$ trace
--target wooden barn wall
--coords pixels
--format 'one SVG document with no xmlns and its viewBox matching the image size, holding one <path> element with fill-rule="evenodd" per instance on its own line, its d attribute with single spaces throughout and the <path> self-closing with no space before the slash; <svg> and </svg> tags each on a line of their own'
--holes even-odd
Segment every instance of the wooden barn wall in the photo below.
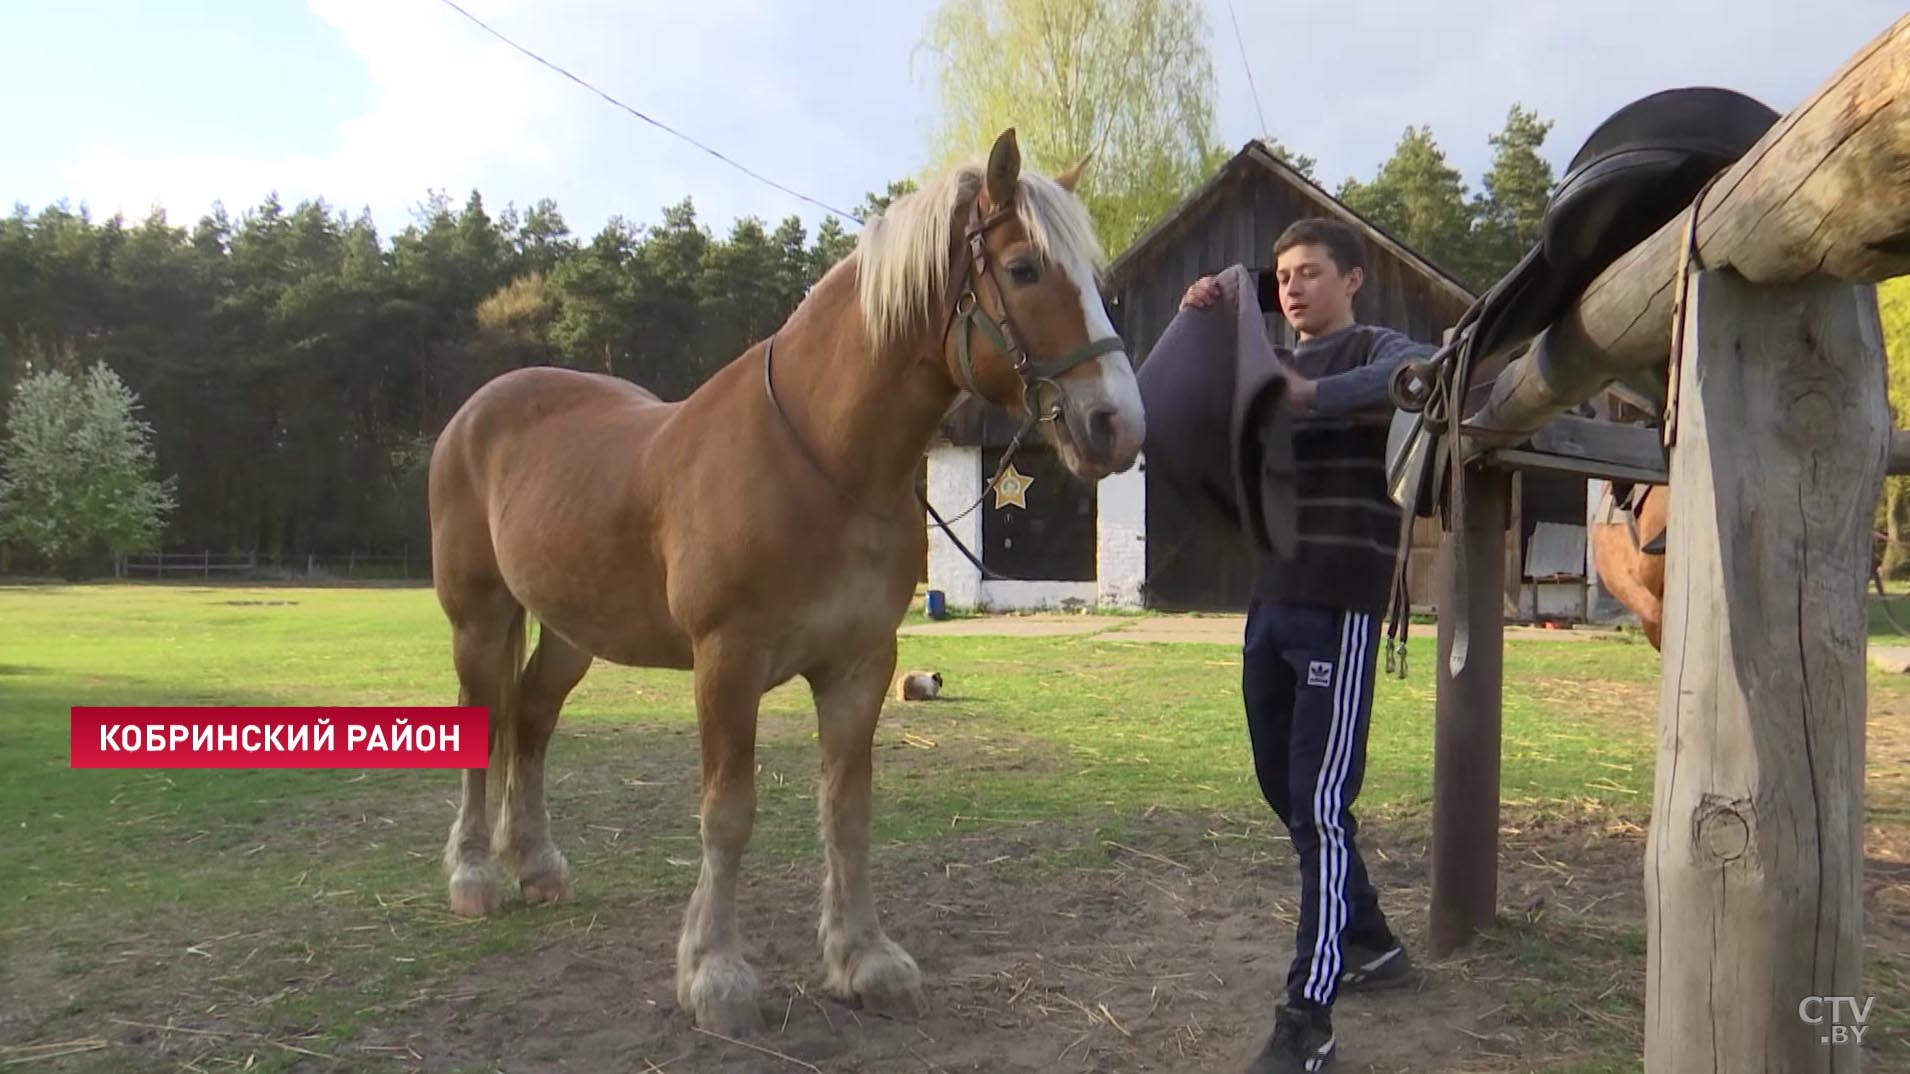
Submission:
<svg viewBox="0 0 1910 1074">
<path fill-rule="evenodd" d="M 1254 268 L 1271 266 L 1273 241 L 1296 218 L 1321 215 L 1316 203 L 1270 173 L 1247 168 L 1204 206 L 1188 212 L 1161 242 L 1154 257 L 1131 265 L 1110 293 L 1110 312 L 1136 360 L 1142 362 L 1178 311 L 1179 299 L 1192 280 L 1238 263 Z M 1251 550 L 1237 534 L 1195 520 L 1168 486 L 1148 480 L 1148 576 L 1144 596 L 1150 606 L 1166 610 L 1239 610 L 1249 599 L 1254 569 Z M 1367 243 L 1366 281 L 1356 301 L 1356 316 L 1364 322 L 1393 327 L 1421 341 L 1434 342 L 1464 311 L 1465 303 L 1375 242 Z M 1430 585 L 1430 554 L 1414 553 L 1410 583 L 1415 592 Z M 1276 309 L 1267 316 L 1275 339 L 1291 346 L 1291 331 Z M 1437 541 L 1437 525 L 1417 528 L 1415 544 Z"/>
</svg>

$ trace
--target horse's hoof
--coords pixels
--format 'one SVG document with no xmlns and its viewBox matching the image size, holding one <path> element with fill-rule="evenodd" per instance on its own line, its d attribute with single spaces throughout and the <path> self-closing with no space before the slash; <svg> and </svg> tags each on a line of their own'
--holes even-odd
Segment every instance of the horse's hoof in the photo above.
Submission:
<svg viewBox="0 0 1910 1074">
<path fill-rule="evenodd" d="M 574 892 L 568 871 L 531 879 L 524 879 L 520 881 L 522 896 L 527 906 L 562 903 L 568 901 Z"/>
<path fill-rule="evenodd" d="M 494 876 L 483 866 L 462 864 L 457 867 L 449 881 L 450 908 L 453 914 L 463 917 L 483 917 L 496 913 L 501 905 L 501 896 Z"/>
<path fill-rule="evenodd" d="M 525 903 L 529 906 L 560 903 L 569 900 L 573 892 L 570 869 L 566 860 L 555 848 L 549 848 L 545 853 L 537 857 L 530 868 L 519 870 L 520 888 Z"/>
<path fill-rule="evenodd" d="M 831 966 L 827 972 L 827 989 L 843 1002 L 880 1016 L 901 1019 L 919 1019 L 928 1013 L 920 970 L 912 958 L 900 945 L 885 937 L 853 957 L 848 966 Z"/>
<path fill-rule="evenodd" d="M 679 1000 L 690 1011 L 698 1028 L 729 1036 L 742 1036 L 767 1031 L 767 1021 L 758 1003 L 759 987 L 754 969 L 738 955 L 712 955 L 705 958 L 679 990 Z"/>
</svg>

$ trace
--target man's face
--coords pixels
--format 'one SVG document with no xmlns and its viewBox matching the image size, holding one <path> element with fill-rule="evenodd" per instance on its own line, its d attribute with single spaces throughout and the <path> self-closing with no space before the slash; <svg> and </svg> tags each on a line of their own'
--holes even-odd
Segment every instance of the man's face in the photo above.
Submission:
<svg viewBox="0 0 1910 1074">
<path fill-rule="evenodd" d="M 1307 335 L 1316 335 L 1342 327 L 1351 321 L 1353 297 L 1361 283 L 1362 273 L 1356 268 L 1347 273 L 1341 272 L 1326 245 L 1304 244 L 1291 247 L 1278 256 L 1276 270 L 1282 313 L 1296 330 Z"/>
</svg>

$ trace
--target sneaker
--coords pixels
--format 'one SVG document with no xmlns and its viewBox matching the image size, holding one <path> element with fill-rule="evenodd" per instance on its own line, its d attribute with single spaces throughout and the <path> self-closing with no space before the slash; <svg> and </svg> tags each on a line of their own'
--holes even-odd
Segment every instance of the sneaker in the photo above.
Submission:
<svg viewBox="0 0 1910 1074">
<path fill-rule="evenodd" d="M 1248 1074 L 1314 1074 L 1328 1070 L 1333 1060 L 1336 1044 L 1331 1028 L 1330 1017 L 1326 1012 L 1314 1013 L 1290 1009 L 1283 1005 L 1276 1009 L 1275 1027 L 1263 1050 L 1248 1070 Z"/>
<path fill-rule="evenodd" d="M 1415 978 L 1415 971 L 1403 947 L 1396 943 L 1385 949 L 1376 949 L 1350 942 L 1345 945 L 1343 964 L 1338 989 L 1343 992 L 1387 989 L 1407 984 Z"/>
</svg>

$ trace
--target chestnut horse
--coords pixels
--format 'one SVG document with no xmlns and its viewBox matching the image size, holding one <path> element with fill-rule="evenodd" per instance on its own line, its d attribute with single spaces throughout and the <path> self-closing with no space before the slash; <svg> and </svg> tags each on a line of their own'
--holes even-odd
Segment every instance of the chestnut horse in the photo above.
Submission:
<svg viewBox="0 0 1910 1074">
<path fill-rule="evenodd" d="M 1666 557 L 1665 551 L 1645 551 L 1655 542 L 1664 549 L 1662 538 L 1668 525 L 1670 498 L 1668 485 L 1654 485 L 1641 489 L 1642 502 L 1634 499 L 1634 515 L 1630 522 L 1598 523 L 1590 527 L 1590 542 L 1598 576 L 1605 589 L 1640 620 L 1642 630 L 1655 650 L 1662 651 Z M 1871 577 L 1884 617 L 1901 633 L 1910 634 L 1910 629 L 1899 622 L 1889 604 L 1878 561 L 1873 560 Z M 1604 495 L 1612 494 L 1607 482 Z"/>
<path fill-rule="evenodd" d="M 561 706 L 593 661 L 692 671 L 701 750 L 701 869 L 677 946 L 677 999 L 701 1027 L 729 1034 L 763 1028 L 756 974 L 745 957 L 735 909 L 740 863 L 756 814 L 754 743 L 761 695 L 801 675 L 817 706 L 822 764 L 819 810 L 825 865 L 818 932 L 826 988 L 839 999 L 882 1013 L 914 1015 L 925 1009 L 918 965 L 880 926 L 869 869 L 873 732 L 896 665 L 896 638 L 926 555 L 926 525 L 913 481 L 934 432 L 963 389 L 1028 415 L 1074 476 L 1090 482 L 1133 465 L 1146 431 L 1136 378 L 1097 289 L 1103 254 L 1073 186 L 1081 165 L 1054 179 L 1023 173 L 1013 130 L 999 137 L 985 165 L 957 168 L 867 223 L 852 254 L 828 271 L 770 339 L 752 346 L 679 403 L 610 376 L 546 367 L 513 370 L 478 389 L 443 429 L 429 467 L 434 586 L 450 625 L 460 702 L 492 710 L 493 768 L 462 773 L 462 800 L 444 852 L 451 908 L 464 916 L 492 913 L 502 902 L 495 866 L 514 871 L 527 904 L 565 899 L 572 876 L 547 827 L 545 755 Z M 527 615 L 541 626 L 527 663 Z M 487 813 L 487 789 L 499 799 L 494 831 Z"/>
<path fill-rule="evenodd" d="M 1590 527 L 1590 540 L 1596 572 L 1605 590 L 1638 617 L 1643 631 L 1653 648 L 1662 651 L 1663 596 L 1666 558 L 1663 552 L 1644 551 L 1666 532 L 1670 499 L 1668 486 L 1653 485 L 1639 489 L 1643 502 L 1633 497 L 1634 515 L 1630 522 L 1597 522 Z M 1604 497 L 1613 494 L 1609 483 L 1604 483 Z"/>
</svg>

